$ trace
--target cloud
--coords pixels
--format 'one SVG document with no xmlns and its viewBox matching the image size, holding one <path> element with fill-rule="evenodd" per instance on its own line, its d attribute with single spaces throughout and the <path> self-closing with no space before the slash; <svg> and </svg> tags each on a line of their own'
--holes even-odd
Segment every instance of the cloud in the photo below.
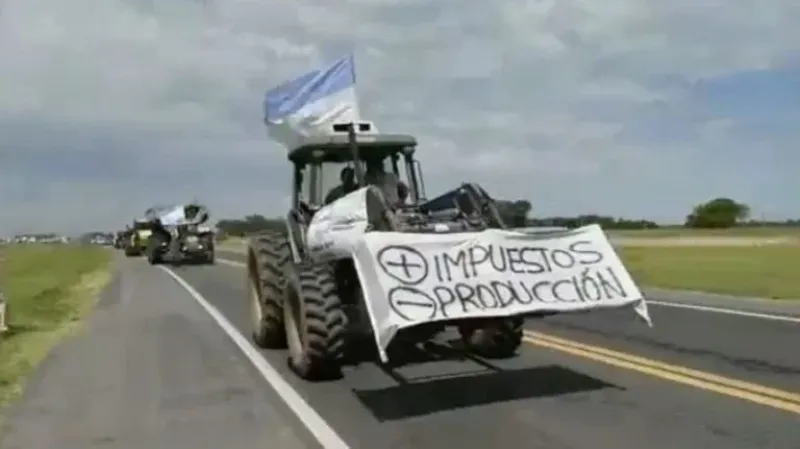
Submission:
<svg viewBox="0 0 800 449">
<path fill-rule="evenodd" d="M 540 214 L 566 214 L 596 211 L 679 221 L 692 204 L 717 194 L 733 195 L 775 215 L 800 215 L 788 192 L 799 185 L 786 167 L 799 157 L 790 155 L 798 132 L 789 117 L 797 117 L 800 92 L 788 80 L 797 79 L 800 9 L 787 0 L 746 1 L 733 8 L 723 0 L 657 2 L 653 0 L 509 0 L 501 3 L 470 0 L 363 0 L 268 2 L 252 0 L 0 0 L 0 133 L 1 232 L 119 227 L 152 203 L 182 200 L 193 195 L 208 203 L 217 217 L 256 212 L 277 216 L 285 206 L 290 171 L 283 150 L 269 141 L 261 124 L 261 101 L 265 89 L 345 52 L 355 50 L 362 107 L 383 130 L 416 134 L 429 192 L 442 190 L 462 180 L 475 180 L 499 197 L 528 197 Z M 757 103 L 760 114 L 747 114 L 744 105 Z"/>
</svg>

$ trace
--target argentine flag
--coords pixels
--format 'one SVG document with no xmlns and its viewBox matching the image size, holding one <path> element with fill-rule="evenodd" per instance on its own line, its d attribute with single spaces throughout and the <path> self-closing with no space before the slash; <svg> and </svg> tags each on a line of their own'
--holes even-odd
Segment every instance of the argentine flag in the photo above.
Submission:
<svg viewBox="0 0 800 449">
<path fill-rule="evenodd" d="M 360 118 L 355 85 L 354 55 L 350 54 L 327 66 L 302 75 L 270 90 L 266 94 L 264 104 L 265 121 L 270 137 L 290 149 L 296 148 L 310 137 L 329 135 L 333 133 L 333 124 L 357 122 Z"/>
</svg>

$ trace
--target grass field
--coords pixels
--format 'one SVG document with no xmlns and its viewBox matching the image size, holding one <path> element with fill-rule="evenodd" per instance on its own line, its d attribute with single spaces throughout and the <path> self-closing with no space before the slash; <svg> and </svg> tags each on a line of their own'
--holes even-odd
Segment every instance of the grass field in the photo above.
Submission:
<svg viewBox="0 0 800 449">
<path fill-rule="evenodd" d="M 0 282 L 9 302 L 8 319 L 11 330 L 0 337 L 0 410 L 20 394 L 26 376 L 42 361 L 57 342 L 79 328 L 81 319 L 91 310 L 100 291 L 110 279 L 110 267 L 111 255 L 109 251 L 96 247 L 65 245 L 14 245 L 5 247 L 0 246 L 0 257 L 4 258 Z"/>
<path fill-rule="evenodd" d="M 748 227 L 725 229 L 693 229 L 678 227 L 664 227 L 666 228 L 639 230 L 606 230 L 607 234 L 613 237 L 619 236 L 624 237 L 651 238 L 688 237 L 800 237 L 800 227 Z"/>
<path fill-rule="evenodd" d="M 634 231 L 608 231 L 609 235 L 626 265 L 640 285 L 671 289 L 694 290 L 738 296 L 752 296 L 777 299 L 800 299 L 800 277 L 797 272 L 800 265 L 800 228 L 767 227 L 761 228 L 754 227 L 719 230 L 701 230 L 674 228 Z"/>
<path fill-rule="evenodd" d="M 800 277 L 797 272 L 800 265 L 800 247 L 776 245 L 772 246 L 709 246 L 699 247 L 683 246 L 679 247 L 663 246 L 632 247 L 626 246 L 618 247 L 618 253 L 639 285 L 672 289 L 694 290 L 741 296 L 751 296 L 776 299 L 800 299 Z"/>
</svg>

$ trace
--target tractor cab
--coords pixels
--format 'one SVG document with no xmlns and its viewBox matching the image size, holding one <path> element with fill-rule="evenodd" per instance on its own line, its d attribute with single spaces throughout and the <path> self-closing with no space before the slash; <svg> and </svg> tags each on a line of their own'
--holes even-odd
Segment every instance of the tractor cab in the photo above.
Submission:
<svg viewBox="0 0 800 449">
<path fill-rule="evenodd" d="M 138 218 L 133 220 L 133 224 L 129 226 L 125 233 L 126 237 L 123 245 L 126 255 L 131 256 L 138 256 L 143 252 L 147 245 L 147 241 L 151 237 L 153 230 L 153 223 L 149 220 L 145 218 Z"/>
<path fill-rule="evenodd" d="M 397 207 L 419 203 L 424 197 L 424 184 L 422 180 L 420 163 L 414 158 L 417 141 L 413 136 L 402 134 L 383 134 L 372 131 L 371 122 L 362 122 L 355 124 L 334 124 L 332 134 L 308 138 L 299 146 L 289 151 L 288 157 L 294 166 L 292 205 L 296 208 L 304 208 L 313 212 L 350 192 L 368 185 L 379 186 L 390 206 Z M 362 133 L 355 133 L 356 126 Z"/>
<path fill-rule="evenodd" d="M 146 239 L 149 238 L 153 231 L 155 224 L 150 220 L 146 219 L 142 218 L 143 219 L 135 219 L 133 223 L 131 235 L 132 239 L 136 242 L 136 245 L 143 247 L 146 243 Z"/>
<path fill-rule="evenodd" d="M 142 218 L 138 219 L 134 219 L 132 229 L 134 232 L 141 231 L 151 231 L 153 228 L 153 223 L 147 219 Z"/>
</svg>

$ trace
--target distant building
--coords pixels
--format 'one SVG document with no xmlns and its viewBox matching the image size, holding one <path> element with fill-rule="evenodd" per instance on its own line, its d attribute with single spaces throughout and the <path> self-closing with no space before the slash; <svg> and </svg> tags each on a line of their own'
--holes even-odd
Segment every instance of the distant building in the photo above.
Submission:
<svg viewBox="0 0 800 449">
<path fill-rule="evenodd" d="M 10 241 L 14 243 L 68 243 L 69 239 L 64 236 L 54 234 L 29 234 L 17 235 L 13 237 Z"/>
</svg>

